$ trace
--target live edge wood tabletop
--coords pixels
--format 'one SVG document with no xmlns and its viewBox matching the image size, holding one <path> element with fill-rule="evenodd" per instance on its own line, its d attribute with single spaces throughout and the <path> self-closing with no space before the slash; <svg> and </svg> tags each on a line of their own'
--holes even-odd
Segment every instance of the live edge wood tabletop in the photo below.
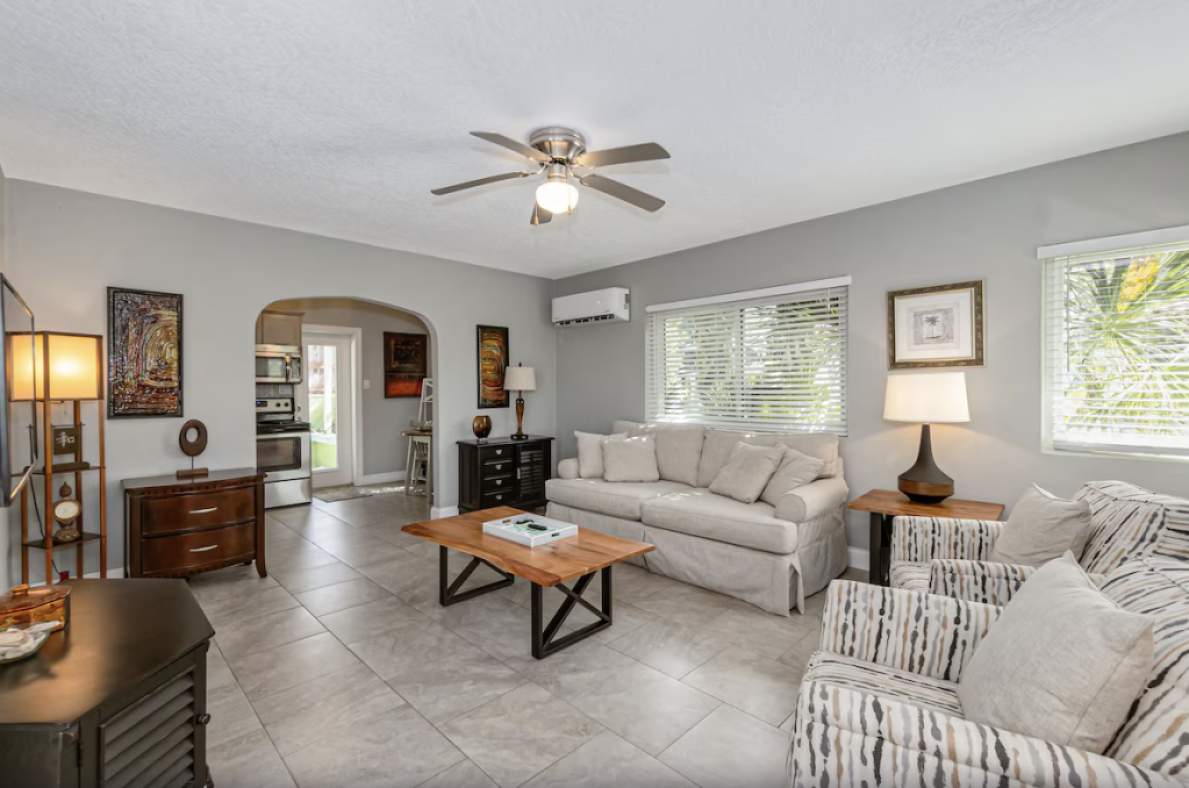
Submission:
<svg viewBox="0 0 1189 788">
<path fill-rule="evenodd" d="M 178 479 L 175 475 L 123 480 L 126 523 L 126 572 L 129 577 L 180 577 L 233 565 L 255 562 L 260 577 L 266 576 L 263 474 L 252 467 L 211 472 L 205 477 Z"/>
<path fill-rule="evenodd" d="M 874 585 L 889 586 L 890 552 L 893 519 L 897 516 L 916 516 L 946 518 L 988 520 L 999 520 L 1005 508 L 1003 504 L 950 498 L 938 503 L 919 503 L 909 500 L 903 493 L 891 490 L 873 489 L 848 504 L 847 509 L 870 512 L 869 581 Z"/>
</svg>

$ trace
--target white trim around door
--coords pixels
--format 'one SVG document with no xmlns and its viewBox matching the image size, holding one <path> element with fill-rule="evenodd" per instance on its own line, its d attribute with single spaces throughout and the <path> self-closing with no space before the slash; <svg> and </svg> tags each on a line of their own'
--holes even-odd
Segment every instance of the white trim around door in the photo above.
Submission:
<svg viewBox="0 0 1189 788">
<path fill-rule="evenodd" d="M 307 335 L 349 339 L 350 346 L 350 367 L 348 374 L 351 392 L 350 402 L 351 432 L 351 465 L 348 476 L 349 483 L 357 485 L 364 483 L 362 455 L 362 387 L 360 381 L 362 361 L 362 328 L 353 327 L 302 324 L 303 345 L 308 344 Z M 308 408 L 308 396 L 306 402 Z"/>
</svg>

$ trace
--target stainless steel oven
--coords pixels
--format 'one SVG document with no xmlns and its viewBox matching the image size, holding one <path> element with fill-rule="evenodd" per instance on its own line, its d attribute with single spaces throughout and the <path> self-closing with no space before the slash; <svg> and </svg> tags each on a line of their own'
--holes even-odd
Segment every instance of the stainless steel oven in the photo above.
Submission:
<svg viewBox="0 0 1189 788">
<path fill-rule="evenodd" d="M 257 424 L 257 470 L 265 474 L 265 508 L 308 503 L 312 500 L 312 470 L 310 424 L 295 420 L 293 398 L 260 398 L 256 402 Z"/>
<path fill-rule="evenodd" d="M 257 345 L 255 358 L 256 376 L 256 383 L 272 383 L 295 384 L 302 382 L 303 369 L 301 349 L 296 346 L 268 345 Z"/>
</svg>

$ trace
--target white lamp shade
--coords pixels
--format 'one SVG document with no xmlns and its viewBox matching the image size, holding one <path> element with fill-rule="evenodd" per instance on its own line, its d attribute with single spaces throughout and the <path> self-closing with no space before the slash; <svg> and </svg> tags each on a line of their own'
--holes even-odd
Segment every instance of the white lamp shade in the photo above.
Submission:
<svg viewBox="0 0 1189 788">
<path fill-rule="evenodd" d="M 888 377 L 885 400 L 884 419 L 890 421 L 920 423 L 957 423 L 970 421 L 965 372 L 942 372 L 892 375 Z"/>
<path fill-rule="evenodd" d="M 531 367 L 515 366 L 517 367 L 508 367 L 505 372 L 505 376 L 504 389 L 515 391 L 535 391 L 537 387 L 535 376 L 535 369 Z"/>
<path fill-rule="evenodd" d="M 95 400 L 102 398 L 101 378 L 102 368 L 100 359 L 102 337 L 95 335 L 81 335 L 38 332 L 35 336 L 35 342 L 30 342 L 28 334 L 10 336 L 9 348 L 13 373 L 9 395 L 15 401 L 46 400 L 45 381 L 45 357 L 49 358 L 49 399 L 53 401 Z"/>
</svg>

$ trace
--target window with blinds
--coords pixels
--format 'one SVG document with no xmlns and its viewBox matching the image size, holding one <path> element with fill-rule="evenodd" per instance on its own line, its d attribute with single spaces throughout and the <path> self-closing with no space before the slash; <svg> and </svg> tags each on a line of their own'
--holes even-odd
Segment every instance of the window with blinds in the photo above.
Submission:
<svg viewBox="0 0 1189 788">
<path fill-rule="evenodd" d="M 741 294 L 749 297 L 727 296 L 648 308 L 646 364 L 646 411 L 648 421 L 688 423 L 755 430 L 817 431 L 846 434 L 847 303 L 849 278 Z"/>
<path fill-rule="evenodd" d="M 1045 260 L 1044 320 L 1045 324 L 1046 443 L 1058 450 L 1127 452 L 1160 455 L 1189 455 L 1189 242 L 1145 246 L 1117 251 L 1054 256 Z"/>
</svg>

